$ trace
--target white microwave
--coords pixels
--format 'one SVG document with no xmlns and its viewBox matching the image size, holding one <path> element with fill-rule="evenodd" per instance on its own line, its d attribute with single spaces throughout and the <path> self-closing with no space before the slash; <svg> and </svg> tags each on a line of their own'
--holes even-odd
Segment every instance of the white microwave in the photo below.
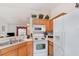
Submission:
<svg viewBox="0 0 79 59">
<path fill-rule="evenodd" d="M 45 25 L 33 25 L 33 32 L 45 32 L 46 30 Z"/>
</svg>

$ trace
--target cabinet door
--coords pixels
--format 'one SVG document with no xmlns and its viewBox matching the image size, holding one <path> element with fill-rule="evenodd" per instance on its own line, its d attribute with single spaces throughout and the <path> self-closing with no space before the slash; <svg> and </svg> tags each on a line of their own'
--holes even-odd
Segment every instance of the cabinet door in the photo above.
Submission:
<svg viewBox="0 0 79 59">
<path fill-rule="evenodd" d="M 54 52 L 53 51 L 53 43 L 49 41 L 48 44 L 48 54 L 49 56 L 53 56 Z"/>
<path fill-rule="evenodd" d="M 9 55 L 7 56 L 11 55 L 16 55 L 17 54 L 17 47 L 15 46 L 10 46 L 12 47 L 8 47 L 0 50 L 1 55 L 6 55 L 4 56 Z M 15 54 L 15 53 L 16 53 L 16 54 Z"/>
<path fill-rule="evenodd" d="M 24 45 L 22 48 L 21 46 L 18 50 L 18 55 L 21 56 L 26 56 L 26 47 Z"/>
<path fill-rule="evenodd" d="M 11 51 L 10 51 L 6 53 L 1 55 L 2 56 L 17 56 L 17 50 L 13 50 Z"/>
<path fill-rule="evenodd" d="M 50 32 L 54 30 L 52 30 L 53 28 L 52 29 L 53 25 L 52 22 L 53 24 L 53 22 L 49 20 L 43 20 L 42 22 L 44 23 L 42 24 L 46 26 L 46 32 Z"/>
<path fill-rule="evenodd" d="M 51 32 L 53 31 L 53 21 L 49 21 L 49 29 L 50 27 L 49 32 Z"/>
<path fill-rule="evenodd" d="M 38 19 L 36 19 L 32 21 L 33 24 L 40 25 L 41 24 L 40 21 L 42 20 Z"/>
<path fill-rule="evenodd" d="M 48 55 L 51 56 L 53 56 L 53 46 L 51 45 L 50 44 L 48 48 L 49 50 Z"/>
<path fill-rule="evenodd" d="M 24 46 L 20 45 L 20 47 L 18 49 L 18 56 L 26 56 L 26 45 L 22 45 Z"/>
<path fill-rule="evenodd" d="M 27 56 L 32 56 L 33 54 L 33 46 L 32 41 L 28 41 L 30 42 L 27 42 Z"/>
</svg>

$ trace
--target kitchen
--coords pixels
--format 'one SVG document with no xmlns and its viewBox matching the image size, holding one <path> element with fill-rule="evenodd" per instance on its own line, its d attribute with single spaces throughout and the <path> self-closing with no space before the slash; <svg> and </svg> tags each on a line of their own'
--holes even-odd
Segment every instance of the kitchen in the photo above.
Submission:
<svg viewBox="0 0 79 59">
<path fill-rule="evenodd" d="M 3 3 L 5 4 L 0 4 L 1 8 L 0 6 L 1 11 L 0 12 L 1 12 L 0 17 L 1 21 L 0 19 L 0 56 L 46 56 L 50 55 L 48 56 L 53 56 L 53 27 L 52 29 L 53 25 L 53 24 L 51 20 L 49 20 L 49 16 L 47 12 L 46 14 L 47 10 L 45 12 L 43 9 L 41 11 L 39 10 L 40 8 L 38 8 L 40 4 L 26 4 L 28 3 L 24 4 L 9 4 Z M 42 5 L 41 6 L 42 9 L 45 6 L 45 5 L 49 6 L 51 4 L 43 4 L 44 6 L 42 7 Z M 37 6 L 35 8 L 35 5 L 39 5 Z M 45 14 L 47 15 L 44 15 Z"/>
<path fill-rule="evenodd" d="M 64 21 L 62 21 L 64 16 L 68 14 L 71 14 L 71 12 L 77 9 L 78 11 L 78 7 L 76 7 L 74 6 L 79 4 L 73 3 L 41 3 L 35 4 L 37 3 L 18 3 L 20 4 L 15 3 L 11 4 L 13 3 L 2 3 L 4 4 L 0 4 L 0 56 L 65 56 L 64 41 L 63 42 L 64 38 L 63 39 L 64 35 L 64 30 L 63 32 L 64 25 L 63 27 Z M 66 55 L 68 55 L 67 53 Z M 72 55 L 71 53 L 70 55 Z M 67 22 L 66 23 L 67 25 Z"/>
</svg>

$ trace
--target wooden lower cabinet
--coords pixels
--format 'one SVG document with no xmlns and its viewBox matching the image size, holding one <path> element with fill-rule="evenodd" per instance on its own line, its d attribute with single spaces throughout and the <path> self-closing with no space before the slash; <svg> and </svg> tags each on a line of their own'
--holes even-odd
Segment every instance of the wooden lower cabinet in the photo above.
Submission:
<svg viewBox="0 0 79 59">
<path fill-rule="evenodd" d="M 33 41 L 30 41 L 26 42 L 13 46 L 6 48 L 0 50 L 0 56 L 33 56 Z M 53 56 L 53 43 L 50 41 L 48 41 L 48 54 L 49 56 Z"/>
<path fill-rule="evenodd" d="M 0 50 L 0 55 L 3 56 L 17 56 L 17 48 L 16 50 L 15 46 L 10 46 L 12 47 L 5 48 Z"/>
<path fill-rule="evenodd" d="M 18 55 L 19 56 L 26 56 L 27 53 L 25 52 L 27 52 L 26 47 L 26 43 L 21 43 L 23 44 L 18 45 L 18 53 L 17 51 Z"/>
<path fill-rule="evenodd" d="M 32 56 L 33 54 L 33 43 L 34 42 L 30 41 L 26 43 L 27 47 L 27 56 Z"/>
<path fill-rule="evenodd" d="M 32 56 L 33 54 L 32 55 L 33 50 L 32 52 L 33 48 L 32 44 L 33 46 L 32 41 L 29 41 L 25 43 L 19 45 L 18 52 L 18 56 Z"/>
<path fill-rule="evenodd" d="M 48 41 L 48 56 L 53 56 L 54 52 L 53 51 L 53 42 Z"/>
<path fill-rule="evenodd" d="M 18 49 L 18 56 L 26 56 L 26 51 L 27 53 L 26 49 L 26 48 L 27 47 L 23 46 L 19 48 Z"/>
<path fill-rule="evenodd" d="M 26 42 L 13 46 L 6 48 L 0 50 L 0 56 L 32 56 L 32 51 L 33 53 L 32 49 L 33 51 L 32 41 L 27 41 L 29 42 Z"/>
<path fill-rule="evenodd" d="M 13 50 L 11 51 L 10 51 L 6 53 L 1 55 L 2 56 L 17 56 L 17 50 Z"/>
</svg>

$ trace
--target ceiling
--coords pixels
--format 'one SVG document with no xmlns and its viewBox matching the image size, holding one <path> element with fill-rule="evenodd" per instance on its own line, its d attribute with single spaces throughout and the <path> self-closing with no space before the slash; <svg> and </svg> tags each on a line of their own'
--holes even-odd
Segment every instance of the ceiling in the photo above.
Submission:
<svg viewBox="0 0 79 59">
<path fill-rule="evenodd" d="M 60 4 L 61 3 L 0 3 L 0 6 L 3 7 L 4 6 L 9 7 L 20 8 L 33 9 L 50 9 Z"/>
</svg>

